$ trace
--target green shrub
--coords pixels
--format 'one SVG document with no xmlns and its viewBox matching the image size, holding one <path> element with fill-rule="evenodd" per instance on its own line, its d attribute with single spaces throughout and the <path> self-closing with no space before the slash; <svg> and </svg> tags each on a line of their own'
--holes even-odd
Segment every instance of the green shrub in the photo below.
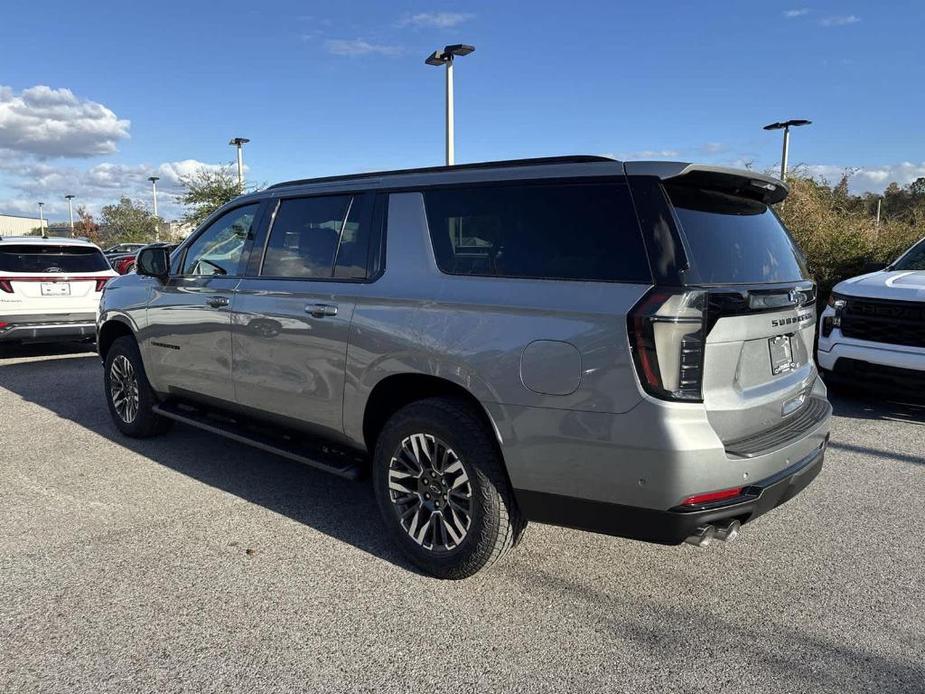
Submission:
<svg viewBox="0 0 925 694">
<path fill-rule="evenodd" d="M 860 274 L 867 262 L 891 262 L 916 241 L 925 236 L 925 226 L 920 215 L 914 214 L 907 209 L 899 210 L 888 218 L 882 218 L 879 228 L 871 208 L 876 206 L 876 196 L 853 196 L 848 194 L 846 178 L 833 188 L 825 181 L 797 171 L 787 177 L 792 192 L 776 210 L 803 250 L 808 262 L 810 272 L 818 284 L 821 296 L 827 296 L 834 284 L 846 278 Z"/>
</svg>

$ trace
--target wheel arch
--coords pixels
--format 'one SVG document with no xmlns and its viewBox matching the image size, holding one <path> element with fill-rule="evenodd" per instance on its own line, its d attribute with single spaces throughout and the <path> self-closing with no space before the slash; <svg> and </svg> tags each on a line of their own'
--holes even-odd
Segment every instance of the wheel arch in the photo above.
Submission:
<svg viewBox="0 0 925 694">
<path fill-rule="evenodd" d="M 483 405 L 468 389 L 450 380 L 437 376 L 419 373 L 402 373 L 388 376 L 379 381 L 371 391 L 365 405 L 362 424 L 364 441 L 370 453 L 374 451 L 377 439 L 388 419 L 401 408 L 414 402 L 432 397 L 447 397 L 456 399 L 467 403 L 493 434 L 493 438 L 503 459 L 501 444 L 503 443 L 499 428 L 491 415 Z"/>
<path fill-rule="evenodd" d="M 135 337 L 134 331 L 128 322 L 120 317 L 112 317 L 104 322 L 98 329 L 97 338 L 97 351 L 101 359 L 105 361 L 107 353 L 116 339 L 123 336 L 128 336 Z"/>
</svg>

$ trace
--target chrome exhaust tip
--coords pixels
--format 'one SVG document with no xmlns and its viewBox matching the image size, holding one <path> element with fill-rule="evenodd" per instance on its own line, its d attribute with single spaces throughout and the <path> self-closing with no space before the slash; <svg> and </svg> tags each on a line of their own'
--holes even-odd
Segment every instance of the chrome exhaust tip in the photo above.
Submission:
<svg viewBox="0 0 925 694">
<path fill-rule="evenodd" d="M 738 520 L 732 520 L 728 524 L 716 528 L 714 534 L 715 539 L 726 542 L 732 542 L 738 538 L 741 524 Z"/>
<path fill-rule="evenodd" d="M 695 533 L 686 538 L 685 542 L 692 545 L 703 548 L 709 546 L 715 535 L 715 529 L 713 525 L 707 525 L 703 526 L 699 526 L 696 530 Z"/>
</svg>

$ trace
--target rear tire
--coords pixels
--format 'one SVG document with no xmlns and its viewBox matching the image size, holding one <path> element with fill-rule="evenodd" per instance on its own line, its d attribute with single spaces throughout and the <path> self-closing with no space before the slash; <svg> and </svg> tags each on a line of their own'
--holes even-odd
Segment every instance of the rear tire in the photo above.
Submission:
<svg viewBox="0 0 925 694">
<path fill-rule="evenodd" d="M 377 440 L 373 464 L 373 485 L 382 516 L 393 538 L 415 565 L 429 574 L 446 579 L 466 578 L 491 565 L 517 543 L 526 525 L 514 499 L 497 446 L 489 429 L 471 406 L 462 401 L 448 398 L 430 398 L 405 406 L 389 419 Z"/>
<path fill-rule="evenodd" d="M 163 433 L 169 429 L 172 421 L 156 414 L 153 409 L 157 399 L 146 376 L 139 349 L 135 339 L 130 336 L 122 336 L 115 340 L 108 351 L 104 363 L 104 381 L 107 404 L 114 423 L 123 434 L 135 438 L 146 438 Z"/>
</svg>

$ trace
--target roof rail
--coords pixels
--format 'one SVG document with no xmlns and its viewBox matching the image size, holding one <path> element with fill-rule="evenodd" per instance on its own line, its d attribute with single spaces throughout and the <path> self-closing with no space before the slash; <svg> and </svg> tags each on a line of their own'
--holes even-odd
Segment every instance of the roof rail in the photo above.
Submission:
<svg viewBox="0 0 925 694">
<path fill-rule="evenodd" d="M 269 186 L 267 190 L 318 183 L 335 182 L 395 175 L 430 173 L 443 173 L 464 170 L 470 170 L 560 164 L 573 164 L 595 162 L 611 162 L 616 161 L 608 157 L 591 155 L 573 155 L 569 156 L 560 156 L 483 162 L 448 166 L 440 166 L 382 171 L 369 172 L 286 181 Z"/>
</svg>

